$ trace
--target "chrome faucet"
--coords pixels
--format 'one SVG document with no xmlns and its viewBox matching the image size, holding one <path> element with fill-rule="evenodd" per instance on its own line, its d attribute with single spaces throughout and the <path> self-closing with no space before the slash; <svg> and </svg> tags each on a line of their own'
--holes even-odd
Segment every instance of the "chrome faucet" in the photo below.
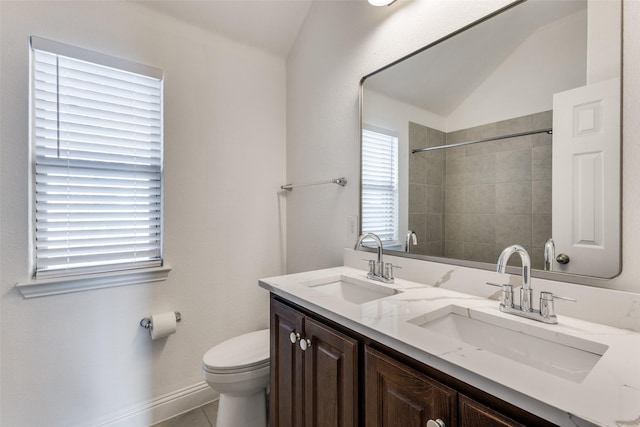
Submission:
<svg viewBox="0 0 640 427">
<path fill-rule="evenodd" d="M 414 246 L 417 245 L 417 236 L 415 232 L 410 229 L 409 229 L 406 236 L 405 245 L 405 252 L 410 252 L 410 245 L 413 244 Z"/>
<path fill-rule="evenodd" d="M 533 292 L 531 287 L 530 258 L 526 250 L 521 245 L 511 245 L 503 250 L 498 259 L 496 267 L 496 271 L 505 274 L 508 260 L 515 252 L 520 256 L 522 265 L 522 286 L 520 290 L 520 305 L 513 304 L 513 289 L 512 285 L 508 284 L 499 285 L 491 283 L 486 284 L 501 287 L 502 289 L 500 311 L 518 316 L 551 324 L 557 324 L 557 317 L 554 311 L 554 307 L 553 303 L 554 299 L 561 299 L 576 302 L 575 299 L 557 296 L 554 295 L 550 292 L 540 292 L 540 310 L 534 310 L 532 306 Z"/>
<path fill-rule="evenodd" d="M 376 242 L 377 248 L 377 260 L 369 260 L 369 271 L 367 275 L 367 278 L 387 283 L 394 283 L 393 270 L 393 265 L 390 263 L 384 263 L 383 258 L 383 246 L 381 240 L 376 234 L 368 232 L 361 235 L 358 239 L 354 247 L 354 250 L 358 250 L 362 245 L 364 239 L 371 238 Z"/>
<path fill-rule="evenodd" d="M 521 258 L 522 270 L 522 287 L 520 291 L 520 309 L 523 311 L 531 311 L 532 290 L 530 283 L 531 279 L 530 272 L 530 266 L 531 264 L 529 255 L 523 246 L 518 245 L 511 245 L 503 250 L 498 259 L 496 268 L 497 272 L 502 273 L 506 272 L 507 263 L 510 257 L 516 252 Z"/>
</svg>

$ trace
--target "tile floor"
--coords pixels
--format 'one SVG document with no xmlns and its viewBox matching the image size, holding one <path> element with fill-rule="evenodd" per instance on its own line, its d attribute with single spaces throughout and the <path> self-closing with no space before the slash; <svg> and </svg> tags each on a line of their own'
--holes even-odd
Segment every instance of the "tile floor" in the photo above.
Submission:
<svg viewBox="0 0 640 427">
<path fill-rule="evenodd" d="M 152 427 L 216 427 L 216 419 L 218 408 L 218 400 L 215 401 L 193 410 L 170 419 L 153 425 Z"/>
</svg>

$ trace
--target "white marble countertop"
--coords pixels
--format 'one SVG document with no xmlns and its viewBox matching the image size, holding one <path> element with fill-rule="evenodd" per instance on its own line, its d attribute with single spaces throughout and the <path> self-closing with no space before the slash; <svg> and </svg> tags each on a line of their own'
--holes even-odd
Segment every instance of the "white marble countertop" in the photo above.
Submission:
<svg viewBox="0 0 640 427">
<path fill-rule="evenodd" d="M 499 302 L 481 296 L 396 278 L 395 283 L 387 286 L 402 292 L 360 304 L 352 303 L 327 294 L 308 285 L 343 276 L 366 281 L 366 271 L 345 266 L 262 279 L 259 286 L 270 292 L 341 324 L 361 334 L 392 348 L 543 418 L 562 426 L 640 426 L 640 333 L 558 314 L 558 325 L 549 325 L 502 313 L 498 310 Z M 561 376 L 479 348 L 446 335 L 430 331 L 419 325 L 438 314 L 451 311 L 452 307 L 465 316 L 478 319 L 496 319 L 518 332 L 544 337 L 549 336 L 564 342 L 575 340 L 589 343 L 600 351 L 606 350 L 586 376 L 568 379 Z"/>
</svg>

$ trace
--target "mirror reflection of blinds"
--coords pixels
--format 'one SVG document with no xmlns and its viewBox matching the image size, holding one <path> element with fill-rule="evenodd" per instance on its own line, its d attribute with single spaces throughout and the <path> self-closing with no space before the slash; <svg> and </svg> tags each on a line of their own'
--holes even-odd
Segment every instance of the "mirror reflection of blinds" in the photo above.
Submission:
<svg viewBox="0 0 640 427">
<path fill-rule="evenodd" d="M 133 73 L 37 49 L 32 40 L 32 154 L 34 162 L 35 215 L 35 274 L 40 277 L 123 270 L 162 265 L 162 79 Z"/>
<path fill-rule="evenodd" d="M 384 242 L 396 242 L 398 237 L 398 141 L 397 137 L 363 128 L 362 143 L 362 232 L 373 232 Z"/>
</svg>

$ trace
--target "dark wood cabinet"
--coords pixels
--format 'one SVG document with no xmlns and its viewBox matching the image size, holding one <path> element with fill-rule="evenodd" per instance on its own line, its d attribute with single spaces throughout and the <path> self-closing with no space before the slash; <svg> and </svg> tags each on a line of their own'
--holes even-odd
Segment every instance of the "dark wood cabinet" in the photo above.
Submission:
<svg viewBox="0 0 640 427">
<path fill-rule="evenodd" d="M 304 353 L 305 375 L 305 427 L 357 426 L 358 422 L 357 405 L 358 401 L 357 342 L 311 319 L 305 319 L 304 338 L 311 340 L 310 346 Z"/>
<path fill-rule="evenodd" d="M 271 364 L 270 427 L 426 427 L 429 420 L 441 420 L 446 427 L 521 427 L 525 426 L 550 427 L 555 425 L 528 412 L 360 334 L 342 325 L 273 296 L 271 300 Z"/>
<path fill-rule="evenodd" d="M 303 362 L 298 345 L 294 344 L 290 341 L 290 332 L 303 331 L 304 315 L 272 299 L 271 306 L 271 313 L 270 328 L 271 332 L 270 355 L 270 373 L 271 377 L 270 386 L 270 426 L 279 427 L 298 427 L 303 425 L 303 402 L 302 397 L 304 370 Z"/>
<path fill-rule="evenodd" d="M 456 425 L 456 405 L 457 393 L 453 390 L 371 348 L 367 347 L 365 351 L 365 413 L 366 427 L 405 427 L 412 426 L 419 427 L 427 425 L 428 420 L 441 419 L 447 427 Z"/>
<path fill-rule="evenodd" d="M 309 318 L 297 310 L 272 299 L 271 306 L 271 386 L 270 427 L 358 427 L 358 345 L 357 341 L 313 319 Z"/>
</svg>

